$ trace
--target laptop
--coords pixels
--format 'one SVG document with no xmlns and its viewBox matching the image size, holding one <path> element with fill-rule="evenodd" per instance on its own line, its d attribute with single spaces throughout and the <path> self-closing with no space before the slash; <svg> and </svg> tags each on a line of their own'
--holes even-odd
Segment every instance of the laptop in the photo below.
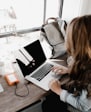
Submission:
<svg viewBox="0 0 91 112">
<path fill-rule="evenodd" d="M 49 59 L 48 60 L 45 54 L 42 46 L 40 42 L 40 40 L 36 40 L 31 43 L 23 47 L 16 51 L 14 51 L 15 58 L 17 63 L 16 65 L 18 66 L 18 70 L 20 70 L 25 79 L 31 82 L 41 88 L 47 91 L 49 90 L 49 86 L 48 85 L 50 80 L 55 79 L 53 78 L 57 78 L 58 79 L 59 77 L 55 75 L 55 73 L 51 71 L 51 68 L 56 65 L 58 65 L 58 64 L 54 62 Z"/>
</svg>

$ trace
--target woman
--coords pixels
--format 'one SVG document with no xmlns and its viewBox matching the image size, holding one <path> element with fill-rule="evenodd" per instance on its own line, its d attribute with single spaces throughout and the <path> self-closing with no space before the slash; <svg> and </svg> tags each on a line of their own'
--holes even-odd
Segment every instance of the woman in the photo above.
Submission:
<svg viewBox="0 0 91 112">
<path fill-rule="evenodd" d="M 68 73 L 69 78 L 68 79 L 63 85 L 62 82 L 57 80 L 54 80 L 50 81 L 49 86 L 51 90 L 52 91 L 58 95 L 60 96 L 60 100 L 68 104 L 68 110 L 71 112 L 91 112 L 91 15 L 85 15 L 85 16 L 74 18 L 70 23 L 67 28 L 66 39 L 65 41 L 66 43 L 67 50 L 69 55 L 72 56 L 73 61 L 72 61 L 68 67 L 69 68 L 61 67 L 63 66 L 57 67 L 53 67 L 52 71 L 56 73 L 57 74 L 64 74 Z"/>
</svg>

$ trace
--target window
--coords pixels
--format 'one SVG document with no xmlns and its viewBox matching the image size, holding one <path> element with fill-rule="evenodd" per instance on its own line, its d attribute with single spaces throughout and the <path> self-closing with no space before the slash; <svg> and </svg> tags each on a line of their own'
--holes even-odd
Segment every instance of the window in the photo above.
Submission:
<svg viewBox="0 0 91 112">
<path fill-rule="evenodd" d="M 9 32 L 7 31 L 26 29 L 37 27 L 39 27 L 43 24 L 44 20 L 48 18 L 49 17 L 53 17 L 51 16 L 58 17 L 58 10 L 59 0 L 0 0 L 0 33 Z"/>
<path fill-rule="evenodd" d="M 59 1 L 61 0 L 47 0 L 46 5 L 46 19 L 50 17 L 59 17 Z"/>
<path fill-rule="evenodd" d="M 8 61 L 13 60 L 13 57 L 11 55 L 12 51 L 13 51 L 24 45 L 29 43 L 35 39 L 39 37 L 40 31 L 31 33 L 28 32 L 24 34 L 18 35 L 16 33 L 17 30 L 17 32 L 21 31 L 21 32 L 33 30 L 31 29 L 36 28 L 41 27 L 41 26 L 45 21 L 47 18 L 52 17 L 58 17 L 59 15 L 59 0 L 0 0 L 0 57 L 0 62 L 1 60 L 5 62 Z M 12 36 L 10 32 L 15 33 L 16 35 L 16 36 Z M 1 37 L 5 37 L 3 38 L 1 38 Z M 9 68 L 8 66 L 7 68 Z M 11 35 L 8 35 L 9 34 Z"/>
</svg>

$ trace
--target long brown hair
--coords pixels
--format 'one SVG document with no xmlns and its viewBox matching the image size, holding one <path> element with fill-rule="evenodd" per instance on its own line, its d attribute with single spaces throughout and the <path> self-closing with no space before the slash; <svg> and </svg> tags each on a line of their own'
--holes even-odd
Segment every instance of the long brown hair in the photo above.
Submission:
<svg viewBox="0 0 91 112">
<path fill-rule="evenodd" d="M 67 29 L 67 50 L 69 54 L 73 56 L 74 60 L 74 62 L 69 75 L 70 75 L 70 79 L 68 83 L 67 82 L 66 86 L 68 90 L 69 91 L 73 90 L 74 95 L 80 95 L 80 94 L 84 88 L 85 89 L 88 91 L 88 97 L 91 96 L 91 15 L 86 15 L 84 16 L 78 17 L 73 19 L 69 25 Z"/>
</svg>

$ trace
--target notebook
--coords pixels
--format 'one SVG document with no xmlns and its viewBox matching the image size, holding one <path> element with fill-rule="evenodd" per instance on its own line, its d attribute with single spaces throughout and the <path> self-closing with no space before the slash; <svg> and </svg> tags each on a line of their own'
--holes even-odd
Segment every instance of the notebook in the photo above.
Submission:
<svg viewBox="0 0 91 112">
<path fill-rule="evenodd" d="M 36 40 L 34 41 L 28 45 L 24 46 L 25 47 L 18 49 L 20 50 L 15 51 L 14 53 L 18 67 L 19 67 L 21 72 L 25 79 L 31 82 L 41 88 L 47 91 L 49 90 L 49 86 L 48 85 L 50 80 L 55 79 L 53 78 L 57 78 L 59 77 L 55 76 L 55 73 L 51 71 L 51 68 L 56 65 L 58 65 L 58 64 L 54 62 L 49 59 L 48 60 L 45 54 L 42 46 L 40 42 L 40 40 Z"/>
</svg>

